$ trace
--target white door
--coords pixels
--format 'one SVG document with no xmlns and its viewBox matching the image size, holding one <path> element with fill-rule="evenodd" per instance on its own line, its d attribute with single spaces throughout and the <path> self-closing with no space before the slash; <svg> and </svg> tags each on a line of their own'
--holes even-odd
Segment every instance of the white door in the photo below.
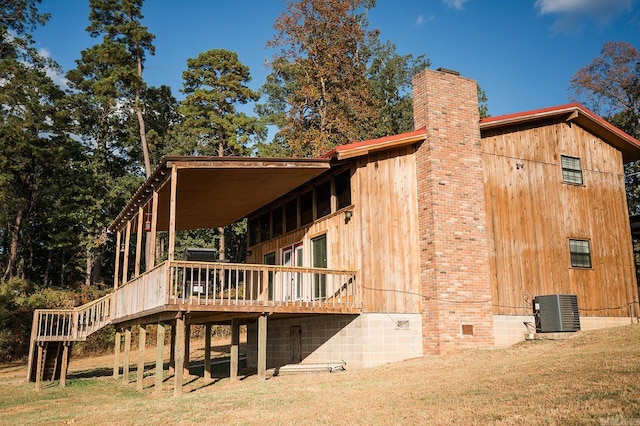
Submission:
<svg viewBox="0 0 640 426">
<path fill-rule="evenodd" d="M 282 283 L 284 300 L 299 300 L 302 296 L 302 280 L 301 273 L 287 272 L 283 273 L 283 281 Z M 296 244 L 282 249 L 282 266 L 303 266 L 303 246 L 301 242 Z"/>
</svg>

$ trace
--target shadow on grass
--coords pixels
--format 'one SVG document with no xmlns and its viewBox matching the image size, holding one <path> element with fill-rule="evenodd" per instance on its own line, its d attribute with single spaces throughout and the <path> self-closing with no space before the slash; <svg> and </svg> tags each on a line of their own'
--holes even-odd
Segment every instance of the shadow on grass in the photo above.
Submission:
<svg viewBox="0 0 640 426">
<path fill-rule="evenodd" d="M 207 382 L 206 386 L 216 383 L 222 379 L 229 377 L 230 361 L 229 357 L 212 358 L 211 365 L 211 370 L 212 380 Z M 67 380 L 108 377 L 113 377 L 113 368 L 107 367 L 99 367 L 73 371 L 67 375 Z M 196 380 L 205 376 L 204 363 L 202 360 L 194 361 L 189 364 L 189 376 L 193 376 L 193 380 L 185 383 L 185 385 L 189 384 Z M 239 363 L 239 380 L 244 380 L 248 377 L 256 373 L 255 369 L 246 369 L 246 359 L 241 357 Z M 150 362 L 144 365 L 144 378 L 155 374 L 155 362 Z M 129 375 L 136 372 L 136 365 L 132 364 L 129 368 Z M 165 372 L 169 370 L 169 362 L 163 362 L 163 369 Z M 163 383 L 168 381 L 173 378 L 173 374 L 163 377 Z M 117 375 L 121 376 L 124 368 L 120 367 Z"/>
</svg>

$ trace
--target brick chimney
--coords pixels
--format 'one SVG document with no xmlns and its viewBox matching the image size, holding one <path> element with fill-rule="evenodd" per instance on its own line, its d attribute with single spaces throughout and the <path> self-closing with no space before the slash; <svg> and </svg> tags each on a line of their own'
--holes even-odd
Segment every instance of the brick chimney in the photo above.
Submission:
<svg viewBox="0 0 640 426">
<path fill-rule="evenodd" d="M 427 139 L 417 150 L 420 253 L 424 352 L 434 354 L 447 353 L 468 348 L 487 348 L 494 346 L 492 303 L 489 263 L 489 250 L 486 223 L 485 197 L 476 81 L 462 77 L 456 72 L 441 69 L 424 71 L 413 78 L 414 120 L 416 129 L 426 127 Z"/>
</svg>

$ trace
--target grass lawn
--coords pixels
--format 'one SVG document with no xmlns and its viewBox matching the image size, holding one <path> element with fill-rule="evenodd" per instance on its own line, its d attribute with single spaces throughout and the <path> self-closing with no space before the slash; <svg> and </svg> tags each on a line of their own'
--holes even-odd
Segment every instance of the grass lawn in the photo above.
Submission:
<svg viewBox="0 0 640 426">
<path fill-rule="evenodd" d="M 156 395 L 153 389 L 153 366 L 146 373 L 144 392 L 135 392 L 135 382 L 127 386 L 109 377 L 112 356 L 72 359 L 67 387 L 63 389 L 55 383 L 44 382 L 43 390 L 35 392 L 33 383 L 25 383 L 26 370 L 23 364 L 0 366 L 0 424 L 21 425 L 33 424 L 126 425 L 161 424 L 352 424 L 373 425 L 404 424 L 494 424 L 517 425 L 550 424 L 640 425 L 640 324 L 612 329 L 584 332 L 563 340 L 526 342 L 506 349 L 466 351 L 451 355 L 426 357 L 364 370 L 351 370 L 333 373 L 311 373 L 277 376 L 260 383 L 254 375 L 242 376 L 238 382 L 229 382 L 221 365 L 217 380 L 210 382 L 197 375 L 185 377 L 184 395 L 173 397 L 172 377 L 167 377 L 162 392 Z"/>
</svg>

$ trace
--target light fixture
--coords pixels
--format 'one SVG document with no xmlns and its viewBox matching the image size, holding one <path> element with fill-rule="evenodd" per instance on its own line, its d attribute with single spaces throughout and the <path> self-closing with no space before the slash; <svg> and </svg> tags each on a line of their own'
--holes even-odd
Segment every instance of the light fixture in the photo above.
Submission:
<svg viewBox="0 0 640 426">
<path fill-rule="evenodd" d="M 145 215 L 146 215 L 146 219 L 144 227 L 144 231 L 146 232 L 150 232 L 151 230 L 150 212 L 146 212 Z"/>
<path fill-rule="evenodd" d="M 125 243 L 122 243 L 120 247 L 120 252 L 125 252 L 125 247 L 126 249 Z"/>
<path fill-rule="evenodd" d="M 246 252 L 246 256 L 251 256 L 252 254 L 252 250 L 247 250 Z"/>
<path fill-rule="evenodd" d="M 345 224 L 349 222 L 351 219 L 353 215 L 353 211 L 351 210 L 347 210 L 344 212 Z"/>
</svg>

